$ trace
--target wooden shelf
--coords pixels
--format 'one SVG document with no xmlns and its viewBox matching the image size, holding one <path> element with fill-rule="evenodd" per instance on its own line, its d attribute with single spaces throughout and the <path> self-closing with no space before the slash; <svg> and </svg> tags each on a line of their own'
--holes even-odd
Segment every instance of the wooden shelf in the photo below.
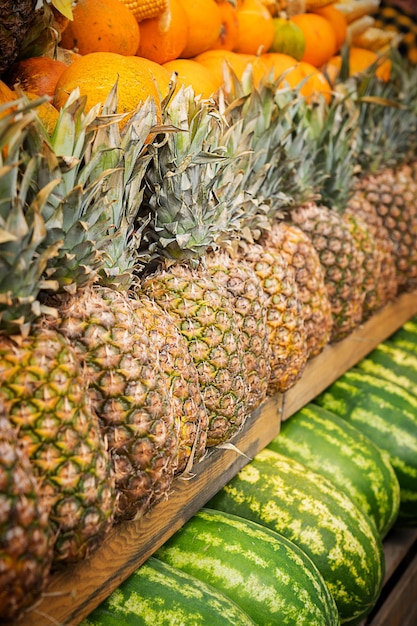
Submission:
<svg viewBox="0 0 417 626">
<path fill-rule="evenodd" d="M 149 514 L 139 520 L 123 523 L 114 527 L 101 546 L 89 559 L 68 567 L 52 576 L 48 587 L 39 602 L 26 613 L 18 626 L 76 626 L 85 617 L 215 494 L 252 458 L 272 440 L 279 432 L 281 420 L 287 418 L 311 400 L 359 360 L 417 313 L 417 292 L 402 295 L 375 315 L 341 342 L 329 346 L 308 364 L 299 382 L 283 396 L 279 395 L 269 399 L 250 416 L 241 432 L 233 438 L 231 444 L 211 450 L 204 459 L 193 467 L 194 476 L 186 480 L 179 478 L 174 482 L 171 493 L 166 500 L 156 505 Z"/>
</svg>

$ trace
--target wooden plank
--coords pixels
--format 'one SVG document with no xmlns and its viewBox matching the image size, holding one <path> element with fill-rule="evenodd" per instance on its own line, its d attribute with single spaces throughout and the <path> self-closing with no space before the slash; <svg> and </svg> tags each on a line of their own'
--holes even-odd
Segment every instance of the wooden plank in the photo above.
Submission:
<svg viewBox="0 0 417 626">
<path fill-rule="evenodd" d="M 352 332 L 347 339 L 338 343 L 326 346 L 322 353 L 308 363 L 299 383 L 285 393 L 284 404 L 282 419 L 287 419 L 298 410 L 304 406 L 361 359 L 413 316 L 417 313 L 417 293 L 411 293 L 403 294 L 393 302 L 389 304 Z"/>
<path fill-rule="evenodd" d="M 395 573 L 409 552 L 413 545 L 417 543 L 417 528 L 403 529 L 394 528 L 388 535 L 384 543 L 384 549 L 386 564 L 386 570 L 384 584 L 386 584 Z"/>
<path fill-rule="evenodd" d="M 277 396 L 251 415 L 244 428 L 232 441 L 233 446 L 213 449 L 202 461 L 193 467 L 195 475 L 188 480 L 176 479 L 169 497 L 152 509 L 152 513 L 139 520 L 123 523 L 114 528 L 100 548 L 88 559 L 53 575 L 49 585 L 40 602 L 19 621 L 19 626 L 50 626 L 54 624 L 75 626 L 85 617 L 179 528 L 230 480 L 253 456 L 267 445 L 279 432 L 282 399 Z"/>
<path fill-rule="evenodd" d="M 396 585 L 392 588 L 391 592 L 384 602 L 379 610 L 369 623 L 370 626 L 415 626 L 417 623 L 417 604 L 416 600 L 417 594 L 417 554 L 403 573 Z"/>
</svg>

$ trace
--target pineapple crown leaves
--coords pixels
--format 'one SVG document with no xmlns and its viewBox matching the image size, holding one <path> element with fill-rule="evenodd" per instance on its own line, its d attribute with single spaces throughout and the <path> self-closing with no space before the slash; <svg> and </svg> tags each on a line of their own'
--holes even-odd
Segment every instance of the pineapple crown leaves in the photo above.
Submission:
<svg viewBox="0 0 417 626">
<path fill-rule="evenodd" d="M 72 293 L 78 288 L 97 281 L 107 284 L 128 284 L 136 261 L 136 247 L 131 241 L 135 216 L 141 201 L 140 185 L 143 178 L 146 160 L 143 155 L 150 132 L 155 125 L 156 115 L 154 106 L 150 103 L 135 111 L 121 132 L 119 124 L 123 117 L 115 113 L 117 105 L 117 82 L 108 96 L 101 112 L 95 107 L 87 113 L 84 112 L 85 101 L 73 92 L 62 110 L 50 143 L 42 142 L 43 166 L 40 176 L 43 180 L 60 175 L 62 182 L 55 189 L 45 213 L 48 230 L 48 242 L 63 239 L 58 257 L 49 266 L 47 275 L 59 281 L 60 289 Z"/>
<path fill-rule="evenodd" d="M 0 124 L 0 322 L 0 333 L 28 332 L 31 322 L 41 314 L 53 312 L 41 303 L 38 297 L 44 287 L 55 288 L 55 284 L 48 281 L 45 276 L 45 271 L 48 261 L 58 253 L 59 241 L 54 245 L 45 245 L 46 227 L 42 214 L 42 210 L 59 181 L 55 179 L 38 191 L 34 190 L 33 183 L 39 163 L 38 154 L 31 155 L 27 150 L 27 138 L 30 133 L 37 133 L 39 129 L 32 110 L 34 104 L 28 105 L 23 102 L 18 103 L 17 110 L 1 119 Z"/>
<path fill-rule="evenodd" d="M 218 200 L 213 192 L 213 181 L 216 165 L 227 160 L 223 149 L 218 142 L 220 120 L 214 109 L 209 105 L 194 98 L 192 90 L 181 88 L 164 111 L 165 122 L 168 128 L 176 130 L 165 134 L 163 141 L 152 146 L 152 159 L 145 175 L 146 183 L 142 215 L 146 218 L 150 215 L 150 220 L 143 232 L 142 247 L 146 246 L 151 259 L 165 258 L 174 261 L 186 260 L 196 264 L 209 248 L 217 247 L 219 237 L 226 232 L 227 223 L 224 206 Z"/>
<path fill-rule="evenodd" d="M 415 151 L 417 132 L 415 103 L 409 98 L 410 86 L 407 74 L 403 72 L 404 68 L 398 60 L 397 53 L 394 49 L 391 56 L 393 70 L 391 80 L 381 81 L 370 71 L 350 82 L 352 98 L 359 111 L 355 139 L 355 149 L 356 159 L 363 172 L 375 172 L 384 167 L 394 167 L 408 159 Z M 414 86 L 410 93 L 416 95 L 416 90 Z"/>
</svg>

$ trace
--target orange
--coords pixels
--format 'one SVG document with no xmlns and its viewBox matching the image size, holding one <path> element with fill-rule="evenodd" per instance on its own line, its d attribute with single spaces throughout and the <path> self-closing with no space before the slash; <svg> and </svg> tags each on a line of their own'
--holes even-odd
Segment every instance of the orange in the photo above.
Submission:
<svg viewBox="0 0 417 626">
<path fill-rule="evenodd" d="M 327 62 L 336 53 L 336 36 L 333 27 L 330 22 L 320 15 L 313 13 L 304 13 L 291 16 L 291 20 L 300 27 L 304 34 L 305 40 L 305 48 L 301 60 L 309 63 L 318 68 Z"/>
<path fill-rule="evenodd" d="M 220 85 L 215 76 L 209 69 L 196 61 L 192 59 L 178 59 L 167 62 L 164 66 L 170 73 L 177 72 L 177 91 L 181 85 L 192 86 L 195 96 L 199 95 L 205 99 L 210 97 L 217 90 Z"/>
<path fill-rule="evenodd" d="M 238 78 L 241 79 L 247 64 L 246 60 L 239 54 L 235 52 L 227 50 L 215 49 L 217 50 L 209 50 L 194 57 L 194 60 L 208 68 L 214 76 L 217 84 L 222 85 L 228 77 L 227 67 L 228 65 Z"/>
<path fill-rule="evenodd" d="M 140 22 L 140 32 L 141 34 L 139 46 L 136 53 L 139 57 L 144 57 L 161 64 L 179 57 L 187 42 L 189 29 L 187 13 L 179 0 L 170 0 L 168 7 L 160 16 L 144 20 Z"/>
<path fill-rule="evenodd" d="M 52 134 L 59 116 L 57 109 L 49 102 L 44 102 L 36 107 L 35 110 L 37 115 L 43 124 L 48 134 Z M 21 93 L 17 93 L 16 91 L 10 89 L 4 82 L 0 80 L 0 105 L 12 102 L 12 101 L 25 96 L 30 100 L 35 100 L 40 98 L 37 94 L 21 91 Z M 13 106 L 0 112 L 0 118 L 3 117 L 15 107 Z"/>
<path fill-rule="evenodd" d="M 256 54 L 260 52 L 267 52 L 272 44 L 274 36 L 274 25 L 272 15 L 260 0 L 244 0 L 237 6 L 238 26 L 238 40 L 234 50 L 241 53 L 252 54 Z"/>
<path fill-rule="evenodd" d="M 377 64 L 376 75 L 379 78 L 384 81 L 388 81 L 391 73 L 391 63 L 389 59 L 380 58 L 377 53 L 373 51 L 352 46 L 349 50 L 349 74 L 354 75 L 362 72 L 369 68 L 372 64 Z M 341 55 L 336 55 L 329 60 L 326 69 L 332 79 L 336 79 L 341 67 Z"/>
<path fill-rule="evenodd" d="M 119 0 L 78 0 L 73 9 L 73 21 L 69 23 L 62 34 L 61 46 L 68 49 L 74 49 L 83 55 L 95 52 L 112 52 L 124 55 L 134 55 L 138 49 L 140 38 L 139 26 L 132 12 Z"/>
<path fill-rule="evenodd" d="M 191 58 L 211 48 L 220 35 L 222 22 L 222 16 L 219 8 L 215 0 L 180 0 L 187 14 L 189 29 L 188 38 L 187 42 L 180 55 L 181 58 Z"/>
<path fill-rule="evenodd" d="M 346 39 L 347 33 L 347 20 L 344 14 L 333 5 L 330 4 L 323 7 L 316 9 L 314 9 L 313 13 L 320 15 L 329 21 L 333 28 L 335 34 L 336 40 L 336 51 L 340 50 L 342 46 Z"/>
<path fill-rule="evenodd" d="M 283 53 L 273 52 L 262 54 L 261 57 L 268 66 L 269 70 L 273 70 L 274 79 L 277 79 L 297 65 L 297 60 L 293 57 L 287 54 Z"/>
<path fill-rule="evenodd" d="M 86 112 L 97 104 L 103 104 L 118 79 L 118 100 L 117 113 L 131 113 L 150 96 L 156 102 L 157 110 L 160 110 L 160 100 L 156 85 L 150 71 L 148 62 L 141 63 L 139 57 L 129 57 L 109 52 L 97 52 L 82 56 L 67 67 L 59 79 L 55 94 L 54 104 L 58 109 L 62 107 L 73 90 L 78 87 L 82 96 L 86 96 Z"/>
<path fill-rule="evenodd" d="M 287 82 L 292 88 L 299 88 L 300 93 L 305 97 L 308 102 L 312 101 L 320 95 L 324 97 L 325 100 L 328 104 L 331 100 L 331 87 L 323 72 L 308 62 L 299 61 L 293 69 L 288 72 L 283 79 L 283 82 Z"/>
<path fill-rule="evenodd" d="M 214 49 L 229 50 L 233 50 L 237 44 L 238 36 L 238 20 L 236 8 L 229 0 L 218 0 L 217 3 L 221 13 L 221 30 L 217 40 L 212 47 Z"/>
<path fill-rule="evenodd" d="M 12 88 L 15 84 L 19 84 L 22 89 L 36 94 L 40 96 L 47 95 L 53 97 L 58 80 L 67 67 L 63 62 L 55 60 L 49 57 L 32 57 L 27 59 L 23 59 L 14 63 L 1 78 Z"/>
</svg>

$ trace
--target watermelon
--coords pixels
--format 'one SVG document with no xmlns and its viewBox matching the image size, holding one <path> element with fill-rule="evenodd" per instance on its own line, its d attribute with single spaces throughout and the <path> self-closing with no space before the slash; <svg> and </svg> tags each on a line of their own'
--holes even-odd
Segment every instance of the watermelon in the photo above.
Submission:
<svg viewBox="0 0 417 626">
<path fill-rule="evenodd" d="M 415 526 L 417 522 L 417 397 L 400 386 L 367 373 L 356 368 L 352 368 L 315 398 L 314 402 L 339 415 L 352 424 L 372 440 L 374 444 L 389 454 L 391 463 L 397 476 L 400 487 L 400 505 L 397 523 L 402 526 Z"/>
<path fill-rule="evenodd" d="M 82 621 L 80 626 L 236 626 L 254 626 L 255 622 L 237 605 L 226 596 L 203 582 L 151 556 L 144 564 L 121 584 L 117 589 Z"/>
<path fill-rule="evenodd" d="M 389 337 L 388 341 L 398 347 L 406 349 L 414 353 L 417 353 L 417 315 L 404 324 L 403 326 Z"/>
<path fill-rule="evenodd" d="M 339 489 L 344 490 L 351 499 L 373 519 L 382 538 L 392 526 L 398 514 L 400 499 L 400 490 L 398 481 L 387 454 L 374 445 L 363 433 L 338 416 L 311 402 L 282 424 L 280 434 L 269 444 L 269 448 L 301 462 L 313 470 L 326 476 L 336 484 Z"/>
<path fill-rule="evenodd" d="M 343 492 L 335 487 L 334 483 L 324 476 L 309 469 L 305 465 L 272 450 L 265 448 L 207 503 L 209 507 L 225 511 L 259 523 L 281 534 L 301 548 L 312 560 L 320 571 L 336 602 L 342 623 L 365 616 L 372 610 L 379 596 L 384 574 L 384 558 L 381 539 L 372 520 Z"/>
<path fill-rule="evenodd" d="M 220 511 L 203 508 L 196 514 L 154 554 L 157 558 L 202 580 L 227 595 L 244 609 L 259 626 L 269 626 L 276 624 L 286 626 L 336 625 L 340 623 L 335 601 L 318 570 L 309 557 L 295 545 L 274 531 L 246 519 Z"/>
<path fill-rule="evenodd" d="M 415 354 L 408 350 L 397 346 L 392 342 L 387 341 L 382 343 L 378 346 L 363 359 L 357 363 L 355 367 L 367 373 L 392 382 L 403 387 L 413 394 L 417 396 L 417 344 Z"/>
</svg>

